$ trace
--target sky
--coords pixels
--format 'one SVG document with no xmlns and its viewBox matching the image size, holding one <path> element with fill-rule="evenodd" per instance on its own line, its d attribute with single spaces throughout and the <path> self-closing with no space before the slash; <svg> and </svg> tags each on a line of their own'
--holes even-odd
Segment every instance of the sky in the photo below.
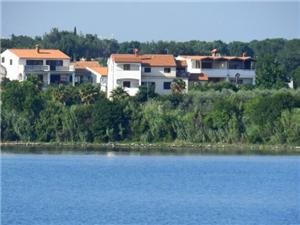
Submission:
<svg viewBox="0 0 300 225">
<path fill-rule="evenodd" d="M 73 30 L 76 25 L 77 32 L 96 34 L 101 38 L 114 38 L 120 41 L 129 41 L 133 40 L 142 41 L 173 40 L 177 41 L 198 40 L 208 41 L 219 40 L 226 42 L 260 40 L 268 38 L 282 38 L 291 39 L 300 37 L 300 1 L 289 2 L 285 1 L 250 1 L 246 2 L 238 1 L 213 1 L 209 2 L 199 1 L 189 2 L 164 0 L 164 2 L 153 1 L 143 2 L 114 1 L 109 2 L 93 1 L 67 1 L 63 2 L 57 1 L 48 2 L 44 1 L 38 1 L 30 2 L 24 0 L 20 1 L 1 1 L 1 37 L 8 37 L 12 34 L 18 35 L 41 36 L 55 27 L 61 30 Z"/>
</svg>

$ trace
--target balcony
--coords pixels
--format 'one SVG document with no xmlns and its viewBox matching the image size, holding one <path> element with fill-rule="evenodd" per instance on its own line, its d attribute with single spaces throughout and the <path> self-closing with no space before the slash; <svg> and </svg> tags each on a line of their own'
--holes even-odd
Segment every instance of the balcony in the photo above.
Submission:
<svg viewBox="0 0 300 225">
<path fill-rule="evenodd" d="M 251 78 L 255 77 L 255 70 L 247 69 L 201 69 L 201 73 L 207 74 L 209 78 L 210 77 L 227 77 L 234 78 L 238 73 L 241 78 Z"/>
<path fill-rule="evenodd" d="M 51 68 L 47 65 L 25 65 L 24 68 L 25 72 L 48 72 L 50 69 Z"/>
<path fill-rule="evenodd" d="M 55 71 L 60 72 L 69 72 L 74 71 L 74 66 L 56 66 L 55 69 Z"/>
</svg>

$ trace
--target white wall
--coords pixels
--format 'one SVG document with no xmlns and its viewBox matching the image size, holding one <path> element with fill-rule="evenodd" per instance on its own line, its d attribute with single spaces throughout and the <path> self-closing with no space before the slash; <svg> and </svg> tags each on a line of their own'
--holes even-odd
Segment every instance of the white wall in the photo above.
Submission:
<svg viewBox="0 0 300 225">
<path fill-rule="evenodd" d="M 172 82 L 175 78 L 158 77 L 148 76 L 143 76 L 142 78 L 142 82 L 154 82 L 155 84 L 155 92 L 161 95 L 168 94 L 170 94 L 172 92 L 171 89 L 164 89 L 164 82 Z M 188 89 L 188 79 L 185 79 L 179 78 L 177 79 L 182 79 L 186 84 L 186 92 Z"/>
<path fill-rule="evenodd" d="M 162 77 L 168 77 L 175 78 L 176 76 L 176 67 L 151 67 L 151 72 L 144 72 L 144 68 L 149 68 L 145 66 L 142 66 L 142 77 L 145 76 Z M 169 68 L 171 69 L 170 73 L 166 73 L 164 72 L 164 68 Z"/>
<path fill-rule="evenodd" d="M 119 83 L 116 81 L 125 80 L 136 80 L 141 86 L 141 64 L 139 63 L 116 63 L 111 59 L 113 58 L 109 58 L 107 63 L 108 67 L 107 91 L 107 96 L 110 97 L 112 91 L 118 87 L 119 85 L 120 87 L 120 81 Z M 123 65 L 126 64 L 130 64 L 131 70 L 123 70 Z M 129 90 L 127 90 L 130 95 L 134 95 L 135 92 L 136 94 L 136 90 L 130 92 L 130 88 L 126 88 Z"/>
<path fill-rule="evenodd" d="M 20 77 L 22 81 L 24 78 L 24 60 L 19 60 L 19 58 L 9 50 L 5 50 L 1 55 L 1 65 L 5 67 L 7 71 L 7 73 L 6 77 L 10 79 L 11 80 L 19 80 Z M 2 61 L 3 56 L 5 58 L 5 62 L 3 64 Z M 12 65 L 10 65 L 10 61 L 12 58 Z"/>
</svg>

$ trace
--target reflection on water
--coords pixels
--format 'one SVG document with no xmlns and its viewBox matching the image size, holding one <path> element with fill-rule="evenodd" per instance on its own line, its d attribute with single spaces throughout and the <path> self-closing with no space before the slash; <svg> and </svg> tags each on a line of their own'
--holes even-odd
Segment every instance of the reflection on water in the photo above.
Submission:
<svg viewBox="0 0 300 225">
<path fill-rule="evenodd" d="M 138 146 L 129 147 L 127 146 L 122 147 L 102 146 L 82 146 L 78 145 L 77 147 L 67 146 L 51 146 L 47 147 L 33 146 L 21 146 L 17 147 L 13 146 L 2 146 L 2 154 L 66 154 L 95 155 L 97 154 L 102 155 L 131 155 L 199 155 L 197 154 L 206 155 L 300 155 L 300 150 L 296 148 L 292 149 L 282 148 L 272 148 L 262 149 L 250 147 L 239 148 L 225 147 L 208 146 L 200 147 L 175 147 L 171 148 L 161 147 L 152 147 L 150 148 Z"/>
</svg>

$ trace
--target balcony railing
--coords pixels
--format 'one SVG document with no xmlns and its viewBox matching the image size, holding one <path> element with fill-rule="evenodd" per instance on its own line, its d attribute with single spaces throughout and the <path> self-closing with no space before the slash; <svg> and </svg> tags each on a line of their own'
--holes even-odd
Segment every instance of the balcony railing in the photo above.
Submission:
<svg viewBox="0 0 300 225">
<path fill-rule="evenodd" d="M 55 69 L 55 71 L 61 71 L 59 72 L 68 71 L 74 71 L 74 66 L 56 66 Z"/>
<path fill-rule="evenodd" d="M 201 69 L 200 72 L 203 73 L 207 74 L 210 77 L 235 77 L 237 73 L 238 75 L 239 73 L 240 77 L 254 77 L 255 75 L 255 70 L 241 69 Z"/>
<path fill-rule="evenodd" d="M 49 71 L 50 69 L 49 65 L 25 65 L 25 71 L 28 72 L 38 72 Z"/>
</svg>

